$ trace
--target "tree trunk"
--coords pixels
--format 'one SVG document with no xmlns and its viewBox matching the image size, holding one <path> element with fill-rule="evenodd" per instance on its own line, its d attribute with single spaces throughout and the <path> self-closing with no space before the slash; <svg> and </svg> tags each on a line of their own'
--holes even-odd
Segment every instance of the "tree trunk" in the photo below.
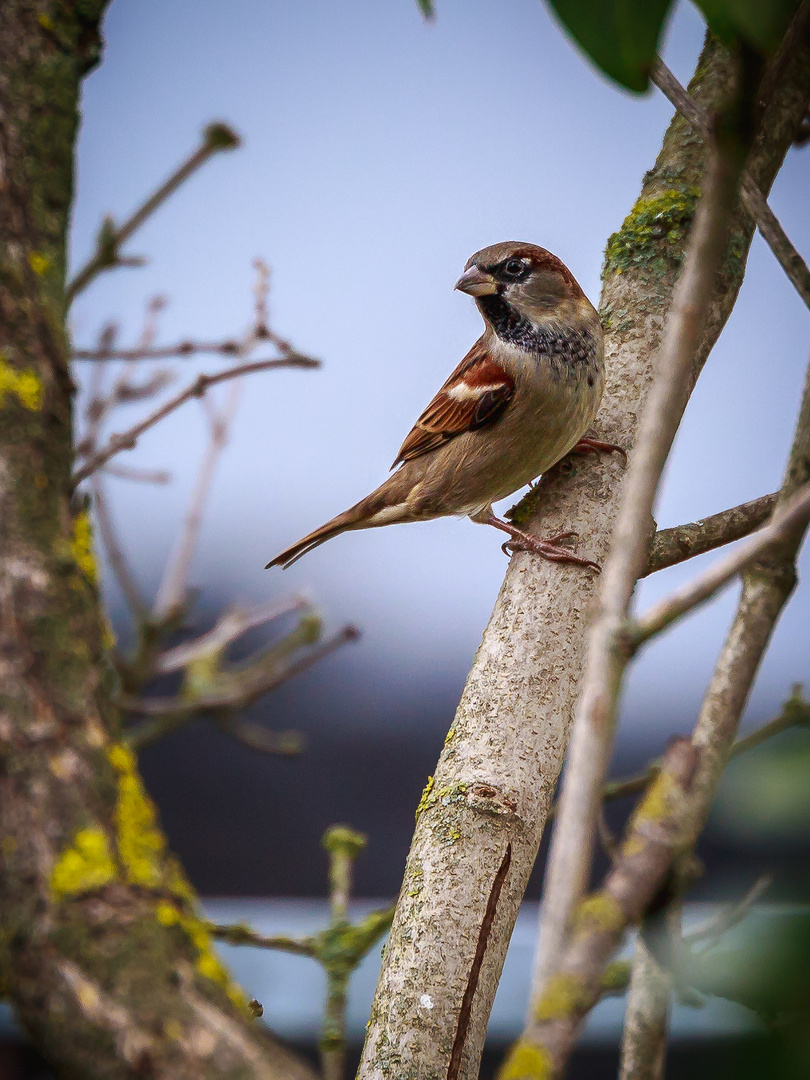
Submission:
<svg viewBox="0 0 810 1080">
<path fill-rule="evenodd" d="M 61 1073 L 89 1078 L 157 1077 L 307 1080 L 314 1074 L 251 1022 L 243 996 L 215 955 L 182 870 L 169 854 L 131 754 L 117 741 L 116 684 L 105 649 L 110 633 L 101 610 L 87 513 L 70 498 L 72 393 L 65 321 L 65 238 L 73 186 L 73 156 L 80 78 L 97 61 L 100 49 L 99 24 L 107 1 L 4 0 L 0 31 L 0 555 L 4 572 L 0 584 L 0 970 L 20 1021 Z"/>
<path fill-rule="evenodd" d="M 396 914 L 377 989 L 359 1079 L 470 1080 L 477 1076 L 487 1022 L 511 933 L 538 847 L 566 747 L 582 662 L 585 628 L 594 592 L 594 576 L 575 567 L 563 567 L 522 554 L 513 557 L 436 770 L 423 796 Z M 632 449 L 639 414 L 651 383 L 652 368 L 703 172 L 704 144 L 683 119 L 675 117 L 631 215 L 608 242 L 601 307 L 606 327 L 607 389 L 597 425 L 600 437 Z M 541 536 L 577 529 L 585 555 L 603 561 L 620 498 L 622 465 L 615 459 L 558 466 L 521 505 L 518 523 Z M 767 194 L 810 98 L 810 43 L 805 39 L 784 71 L 766 111 L 751 163 L 754 178 Z M 700 358 L 702 364 L 731 311 L 742 279 L 754 223 L 740 210 Z M 704 49 L 690 90 L 710 112 L 722 94 L 730 73 L 728 56 L 712 41 Z"/>
</svg>

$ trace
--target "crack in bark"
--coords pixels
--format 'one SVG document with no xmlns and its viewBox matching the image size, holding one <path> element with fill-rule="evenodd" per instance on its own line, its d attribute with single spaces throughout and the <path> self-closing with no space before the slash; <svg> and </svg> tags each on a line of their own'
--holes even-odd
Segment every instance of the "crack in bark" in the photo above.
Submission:
<svg viewBox="0 0 810 1080">
<path fill-rule="evenodd" d="M 502 888 L 510 867 L 512 855 L 512 844 L 508 843 L 502 861 L 493 881 L 484 916 L 481 925 L 475 953 L 466 986 L 459 1015 L 459 1019 L 447 1073 L 447 1080 L 457 1080 L 459 1073 L 471 1015 L 473 999 L 477 988 L 481 969 Z"/>
</svg>

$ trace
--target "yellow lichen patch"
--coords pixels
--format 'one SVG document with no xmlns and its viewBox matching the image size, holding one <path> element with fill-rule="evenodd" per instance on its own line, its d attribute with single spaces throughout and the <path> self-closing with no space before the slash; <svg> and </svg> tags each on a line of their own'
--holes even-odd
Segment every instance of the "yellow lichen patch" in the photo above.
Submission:
<svg viewBox="0 0 810 1080">
<path fill-rule="evenodd" d="M 434 776 L 430 775 L 424 788 L 418 805 L 416 811 L 415 815 L 417 819 L 422 812 L 430 805 L 430 798 L 434 784 Z"/>
<path fill-rule="evenodd" d="M 178 925 L 188 937 L 196 950 L 195 970 L 201 975 L 211 980 L 224 989 L 231 1001 L 239 1007 L 248 1010 L 247 1001 L 241 989 L 231 978 L 226 968 L 216 954 L 210 934 L 204 922 L 194 914 L 179 909 L 167 900 L 160 900 L 154 910 L 158 922 L 165 927 Z"/>
<path fill-rule="evenodd" d="M 156 888 L 163 883 L 162 860 L 165 850 L 165 840 L 157 826 L 156 811 L 154 805 L 144 789 L 137 771 L 135 757 L 128 748 L 120 744 L 115 744 L 107 750 L 107 758 L 118 774 L 118 795 L 115 812 L 117 846 L 127 881 L 132 884 L 150 888 Z"/>
<path fill-rule="evenodd" d="M 163 1026 L 164 1034 L 169 1038 L 175 1041 L 180 1041 L 183 1036 L 183 1032 L 182 1025 L 176 1019 L 172 1019 L 165 1022 Z"/>
<path fill-rule="evenodd" d="M 632 832 L 645 823 L 656 823 L 670 816 L 676 807 L 682 792 L 678 784 L 670 774 L 663 772 L 655 780 L 633 814 L 631 828 Z"/>
<path fill-rule="evenodd" d="M 54 30 L 54 24 L 52 20 L 48 15 L 42 13 L 37 16 L 37 21 L 42 28 L 50 32 Z"/>
<path fill-rule="evenodd" d="M 181 866 L 173 857 L 167 856 L 165 860 L 165 888 L 178 898 L 193 904 L 196 900 L 196 895 Z"/>
<path fill-rule="evenodd" d="M 241 989 L 231 978 L 226 968 L 216 954 L 210 934 L 204 922 L 194 914 L 180 909 L 167 900 L 160 900 L 156 906 L 155 913 L 158 922 L 164 927 L 177 926 L 188 936 L 196 951 L 195 969 L 200 975 L 211 980 L 224 989 L 231 1001 L 240 1008 L 248 1009 L 247 1001 Z"/>
<path fill-rule="evenodd" d="M 107 651 L 112 651 L 115 647 L 117 643 L 117 638 L 110 622 L 105 613 L 102 619 L 102 646 Z"/>
<path fill-rule="evenodd" d="M 444 746 L 448 746 L 451 742 L 455 736 L 456 732 L 455 726 L 451 726 L 451 727 L 448 731 L 444 741 Z"/>
<path fill-rule="evenodd" d="M 607 932 L 613 932 L 621 929 L 624 924 L 625 920 L 621 907 L 614 897 L 604 892 L 599 891 L 584 899 L 578 907 L 575 917 L 575 926 L 577 930 L 595 930 Z"/>
<path fill-rule="evenodd" d="M 180 913 L 174 905 L 167 901 L 161 900 L 157 905 L 155 911 L 156 917 L 159 923 L 164 926 L 169 926 L 178 924 L 180 920 Z"/>
<path fill-rule="evenodd" d="M 639 854 L 644 851 L 647 845 L 643 838 L 637 835 L 631 835 L 628 839 L 623 842 L 621 846 L 621 855 L 625 858 L 631 858 Z"/>
<path fill-rule="evenodd" d="M 553 1074 L 553 1067 L 548 1053 L 544 1048 L 536 1046 L 521 1038 L 511 1049 L 497 1075 L 497 1080 L 550 1080 Z"/>
<path fill-rule="evenodd" d="M 79 831 L 74 838 L 73 845 L 61 854 L 53 868 L 51 875 L 51 889 L 57 897 L 74 896 L 97 890 L 114 881 L 117 876 L 117 870 L 112 854 L 108 837 L 101 829 L 85 829 Z"/>
<path fill-rule="evenodd" d="M 0 356 L 0 407 L 4 404 L 6 398 L 10 395 L 14 396 L 25 408 L 31 411 L 37 411 L 42 407 L 43 389 L 41 381 L 36 372 L 30 369 L 18 371 L 10 365 Z"/>
<path fill-rule="evenodd" d="M 679 265 L 683 255 L 685 238 L 692 220 L 700 193 L 696 187 L 676 187 L 652 196 L 639 198 L 620 230 L 609 237 L 605 253 L 605 259 L 602 273 L 603 279 L 613 273 L 619 274 L 631 268 L 651 270 L 661 275 L 666 268 L 666 260 L 670 259 Z"/>
<path fill-rule="evenodd" d="M 195 965 L 197 972 L 204 977 L 211 980 L 223 989 L 234 1005 L 249 1012 L 247 1000 L 240 987 L 232 980 L 228 971 L 216 954 L 211 937 L 204 923 L 196 917 L 183 915 L 179 923 L 188 934 L 198 953 Z"/>
<path fill-rule="evenodd" d="M 50 269 L 52 265 L 52 260 L 46 255 L 40 252 L 33 251 L 28 254 L 28 262 L 35 274 L 40 277 L 44 276 Z"/>
<path fill-rule="evenodd" d="M 535 1011 L 535 1018 L 539 1021 L 543 1021 L 570 1016 L 574 1012 L 588 1004 L 588 995 L 581 981 L 573 975 L 562 973 L 558 973 L 551 977 Z"/>
<path fill-rule="evenodd" d="M 92 527 L 89 515 L 86 511 L 81 511 L 76 516 L 73 523 L 73 533 L 70 546 L 73 557 L 87 579 L 94 583 L 97 579 L 97 568 L 92 546 Z"/>
</svg>

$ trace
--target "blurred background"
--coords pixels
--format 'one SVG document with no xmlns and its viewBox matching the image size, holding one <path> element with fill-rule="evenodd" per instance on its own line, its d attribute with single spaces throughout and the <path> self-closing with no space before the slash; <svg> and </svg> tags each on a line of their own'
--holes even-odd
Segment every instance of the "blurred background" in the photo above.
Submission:
<svg viewBox="0 0 810 1080">
<path fill-rule="evenodd" d="M 86 81 L 72 244 L 74 267 L 88 258 L 102 214 L 122 220 L 195 145 L 206 122 L 223 119 L 244 137 L 242 150 L 217 156 L 141 229 L 127 250 L 149 257 L 146 268 L 108 273 L 77 299 L 73 319 L 76 346 L 92 346 L 107 319 L 121 324 L 121 344 L 136 342 L 150 296 L 166 296 L 156 342 L 235 337 L 251 323 L 254 256 L 271 266 L 270 318 L 273 329 L 325 365 L 321 371 L 278 371 L 251 376 L 214 483 L 192 577 L 200 591 L 195 620 L 202 629 L 230 602 L 252 605 L 303 592 L 317 605 L 328 627 L 356 624 L 363 635 L 252 708 L 251 717 L 273 729 L 301 731 L 307 750 L 290 760 L 254 754 L 202 722 L 145 750 L 142 769 L 172 844 L 204 896 L 311 898 L 325 895 L 326 859 L 318 840 L 329 822 L 345 821 L 368 834 L 369 846 L 357 865 L 357 896 L 390 899 L 398 889 L 420 792 L 435 762 L 507 565 L 494 532 L 457 519 L 340 536 L 284 572 L 262 568 L 281 549 L 378 485 L 414 419 L 481 331 L 473 301 L 451 289 L 470 253 L 504 238 L 538 242 L 563 258 L 596 304 L 604 243 L 628 213 L 658 149 L 672 109 L 657 91 L 638 99 L 607 83 L 579 56 L 539 0 L 438 0 L 436 22 L 424 23 L 413 0 L 300 0 L 292 5 L 253 0 L 178 0 L 161 5 L 115 0 L 107 17 L 104 62 Z M 669 466 L 658 515 L 662 528 L 697 518 L 776 489 L 790 442 L 810 343 L 806 309 L 757 235 L 739 302 L 693 396 Z M 615 771 L 632 769 L 658 753 L 670 735 L 690 730 L 736 597 L 732 589 L 641 656 L 624 702 Z M 110 481 L 111 509 L 144 591 L 154 590 L 178 530 L 207 435 L 203 414 L 192 401 L 120 460 L 173 473 L 168 487 Z M 696 893 L 702 899 L 738 894 L 777 859 L 786 882 L 808 839 L 803 827 L 784 845 L 743 841 L 730 815 L 719 815 L 704 844 L 709 868 Z M 746 716 L 746 728 L 769 720 L 808 670 L 810 594 L 799 589 L 780 623 Z M 809 150 L 793 150 L 777 180 L 770 202 L 800 252 L 810 255 Z M 702 45 L 703 21 L 683 2 L 668 27 L 662 55 L 684 83 Z M 696 572 L 697 561 L 642 583 L 641 606 Z M 210 358 L 182 360 L 181 380 L 226 364 Z M 107 583 L 113 621 L 124 634 L 121 596 Z M 121 410 L 116 430 L 141 414 Z"/>
</svg>

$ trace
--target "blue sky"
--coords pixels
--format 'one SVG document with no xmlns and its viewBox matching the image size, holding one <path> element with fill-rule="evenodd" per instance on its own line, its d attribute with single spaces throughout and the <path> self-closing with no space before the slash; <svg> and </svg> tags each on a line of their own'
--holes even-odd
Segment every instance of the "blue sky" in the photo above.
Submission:
<svg viewBox="0 0 810 1080">
<path fill-rule="evenodd" d="M 176 0 L 162 5 L 114 0 L 107 21 L 105 62 L 86 82 L 72 246 L 76 264 L 87 256 L 102 213 L 123 217 L 193 148 L 205 123 L 222 118 L 242 133 L 244 148 L 216 158 L 143 228 L 129 248 L 150 258 L 146 269 L 116 271 L 99 281 L 74 304 L 75 341 L 88 344 L 107 317 L 120 319 L 124 341 L 136 339 L 146 299 L 159 292 L 169 297 L 159 337 L 231 337 L 250 320 L 253 257 L 262 256 L 273 268 L 271 308 L 274 329 L 325 363 L 322 371 L 266 373 L 247 383 L 230 445 L 217 474 L 193 577 L 210 597 L 252 603 L 304 589 L 319 604 L 330 626 L 350 621 L 363 628 L 363 640 L 329 661 L 331 677 L 343 688 L 342 723 L 384 724 L 391 694 L 414 703 L 403 723 L 422 723 L 421 694 L 461 687 L 507 566 L 495 531 L 455 519 L 338 537 L 286 572 L 262 570 L 269 557 L 379 484 L 413 420 L 481 331 L 474 303 L 451 289 L 469 254 L 488 243 L 511 238 L 539 242 L 563 258 L 596 303 L 604 242 L 626 215 L 657 152 L 671 109 L 658 93 L 636 98 L 603 81 L 574 50 L 539 0 L 439 0 L 436 22 L 424 24 L 412 0 L 307 0 L 275 5 L 257 0 Z M 699 383 L 669 464 L 658 516 L 662 527 L 698 517 L 777 488 L 791 436 L 810 341 L 807 312 L 757 237 L 739 303 Z M 734 602 L 733 590 L 648 652 L 634 671 L 625 706 L 625 730 L 656 743 L 691 724 Z M 177 529 L 205 439 L 205 424 L 193 402 L 125 457 L 143 466 L 172 468 L 174 483 L 165 490 L 112 481 L 115 511 L 142 580 L 153 585 Z M 779 628 L 751 706 L 751 719 L 766 719 L 808 668 L 808 596 L 799 592 Z M 810 150 L 791 152 L 771 201 L 798 248 L 810 256 L 810 217 L 806 211 Z M 686 80 L 701 46 L 702 26 L 693 8 L 681 4 L 666 37 L 664 58 Z M 647 602 L 695 571 L 694 563 L 645 583 L 641 599 Z M 179 378 L 219 365 L 185 360 Z M 335 705 L 324 690 L 318 708 Z M 137 415 L 121 413 L 116 430 Z"/>
</svg>

